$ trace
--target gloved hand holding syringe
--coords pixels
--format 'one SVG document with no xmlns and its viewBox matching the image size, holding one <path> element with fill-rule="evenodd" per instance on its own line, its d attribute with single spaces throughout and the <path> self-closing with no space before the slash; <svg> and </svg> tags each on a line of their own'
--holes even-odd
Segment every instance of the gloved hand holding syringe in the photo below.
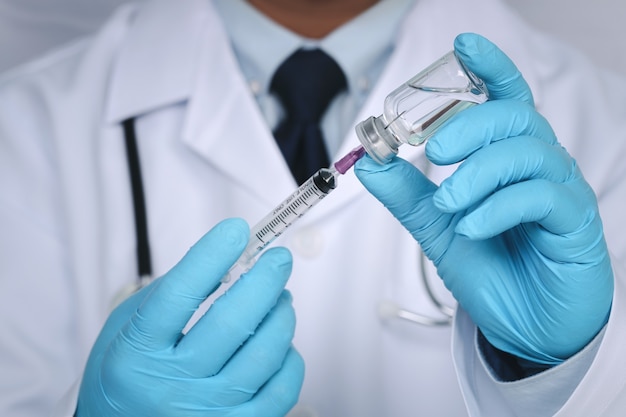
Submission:
<svg viewBox="0 0 626 417">
<path fill-rule="evenodd" d="M 252 266 L 257 255 L 268 245 L 279 236 L 293 223 L 337 187 L 338 176 L 345 174 L 365 153 L 363 146 L 358 146 L 328 168 L 321 168 L 308 179 L 293 193 L 284 200 L 254 226 L 250 232 L 250 240 L 244 251 L 237 262 L 229 271 L 222 281 L 227 282 L 231 277 L 233 271 L 240 268 L 245 272 Z"/>
</svg>

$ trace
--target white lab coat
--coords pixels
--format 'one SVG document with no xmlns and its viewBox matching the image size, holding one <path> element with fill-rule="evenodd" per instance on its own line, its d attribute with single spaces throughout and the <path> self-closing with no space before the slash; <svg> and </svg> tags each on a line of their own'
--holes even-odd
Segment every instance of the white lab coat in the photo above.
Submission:
<svg viewBox="0 0 626 417">
<path fill-rule="evenodd" d="M 253 224 L 296 187 L 234 59 L 219 19 L 206 0 L 157 1 L 121 9 L 97 35 L 5 77 L 0 86 L 0 228 L 2 232 L 0 306 L 2 347 L 0 353 L 0 414 L 14 417 L 46 415 L 69 389 L 70 394 L 58 415 L 72 416 L 76 392 L 71 392 L 117 291 L 136 279 L 135 239 L 131 195 L 120 121 L 136 114 L 155 276 L 165 273 L 205 231 L 224 217 L 241 216 Z M 493 382 L 474 348 L 474 324 L 460 311 L 455 328 L 428 328 L 379 319 L 376 305 L 386 298 L 423 313 L 437 315 L 419 279 L 417 244 L 350 173 L 340 178 L 339 188 L 276 242 L 292 248 L 295 268 L 290 283 L 298 320 L 295 344 L 306 360 L 306 379 L 298 408 L 305 415 L 329 417 L 508 415 L 538 415 L 528 404 L 540 405 L 560 393 L 549 387 L 545 398 L 506 397 L 509 385 Z M 617 266 L 626 259 L 622 197 L 626 194 L 625 83 L 599 84 L 591 68 L 580 58 L 530 30 L 495 1 L 420 0 L 405 21 L 396 50 L 356 122 L 381 113 L 383 99 L 391 90 L 451 48 L 454 35 L 464 31 L 480 32 L 500 45 L 518 64 L 535 92 L 537 104 L 553 125 L 562 142 L 576 158 L 598 195 L 616 270 L 616 293 L 611 317 L 589 371 L 571 397 L 566 392 L 560 416 L 615 415 L 625 404 L 623 388 L 626 380 L 624 271 Z M 424 168 L 423 149 L 406 147 L 400 153 Z M 337 155 L 344 154 L 358 143 L 350 131 Z M 430 176 L 437 182 L 446 177 L 451 169 L 432 167 Z M 436 277 L 432 282 L 443 295 L 444 289 Z"/>
</svg>

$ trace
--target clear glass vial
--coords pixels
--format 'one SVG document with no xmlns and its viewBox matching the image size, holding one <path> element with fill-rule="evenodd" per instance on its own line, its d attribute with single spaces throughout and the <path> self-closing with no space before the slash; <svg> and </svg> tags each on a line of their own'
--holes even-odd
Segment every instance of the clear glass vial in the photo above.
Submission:
<svg viewBox="0 0 626 417">
<path fill-rule="evenodd" d="M 399 146 L 405 143 L 415 146 L 422 144 L 447 120 L 455 114 L 471 106 L 485 102 L 488 98 L 488 92 L 483 82 L 466 68 L 452 50 L 389 94 L 385 99 L 383 113 L 380 117 L 371 117 L 361 122 L 355 127 L 358 138 L 368 154 L 375 160 L 382 164 L 388 163 L 398 151 Z"/>
</svg>

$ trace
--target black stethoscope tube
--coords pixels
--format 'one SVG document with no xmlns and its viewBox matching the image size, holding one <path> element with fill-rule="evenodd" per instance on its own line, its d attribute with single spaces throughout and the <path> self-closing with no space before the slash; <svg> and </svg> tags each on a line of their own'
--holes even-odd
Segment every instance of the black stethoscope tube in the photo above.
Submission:
<svg viewBox="0 0 626 417">
<path fill-rule="evenodd" d="M 148 277 L 152 275 L 152 270 L 151 253 L 149 244 L 145 198 L 141 173 L 134 118 L 130 118 L 123 121 L 122 125 L 124 133 L 127 158 L 129 172 L 131 183 L 133 201 L 137 246 L 137 260 L 138 276 L 140 280 L 144 277 Z"/>
</svg>

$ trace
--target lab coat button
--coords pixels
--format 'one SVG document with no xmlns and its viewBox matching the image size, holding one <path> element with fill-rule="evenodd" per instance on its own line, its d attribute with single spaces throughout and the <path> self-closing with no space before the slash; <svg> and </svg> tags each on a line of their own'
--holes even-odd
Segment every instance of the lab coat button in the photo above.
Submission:
<svg viewBox="0 0 626 417">
<path fill-rule="evenodd" d="M 254 79 L 249 82 L 249 87 L 251 91 L 255 96 L 260 94 L 262 89 L 261 83 L 257 80 Z"/>
<path fill-rule="evenodd" d="M 320 255 L 324 246 L 324 240 L 323 235 L 317 228 L 306 228 L 296 232 L 292 240 L 293 248 L 294 252 L 303 257 L 308 258 L 313 258 Z"/>
</svg>

